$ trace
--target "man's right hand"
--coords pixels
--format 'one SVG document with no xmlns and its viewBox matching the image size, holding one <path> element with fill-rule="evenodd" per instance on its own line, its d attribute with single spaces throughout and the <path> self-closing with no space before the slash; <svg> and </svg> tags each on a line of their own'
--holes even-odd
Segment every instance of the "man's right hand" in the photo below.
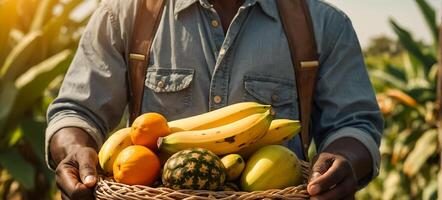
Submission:
<svg viewBox="0 0 442 200">
<path fill-rule="evenodd" d="M 56 183 L 61 192 L 62 200 L 94 199 L 93 190 L 97 180 L 97 172 L 96 168 L 98 163 L 97 148 L 95 141 L 87 133 L 80 129 L 76 128 L 64 128 L 56 133 L 51 140 L 50 147 L 51 154 L 53 161 L 57 164 L 56 171 Z"/>
</svg>

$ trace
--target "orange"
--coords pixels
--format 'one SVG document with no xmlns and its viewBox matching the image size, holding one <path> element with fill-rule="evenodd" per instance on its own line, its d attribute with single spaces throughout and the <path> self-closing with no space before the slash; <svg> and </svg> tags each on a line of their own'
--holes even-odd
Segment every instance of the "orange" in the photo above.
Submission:
<svg viewBox="0 0 442 200">
<path fill-rule="evenodd" d="M 168 126 L 166 118 L 160 114 L 156 113 L 147 113 L 140 116 L 135 119 L 132 125 L 131 137 L 133 144 L 137 145 L 141 145 L 145 146 L 154 151 L 156 151 L 158 147 L 157 146 L 157 142 L 159 137 L 164 137 L 170 134 L 170 130 Z"/>
<path fill-rule="evenodd" d="M 160 163 L 159 159 L 154 152 L 143 146 L 138 145 L 134 145 L 126 148 L 120 152 L 115 161 L 113 166 L 114 178 L 117 182 L 126 184 L 131 185 L 150 185 L 154 183 L 157 179 L 160 173 Z"/>
</svg>

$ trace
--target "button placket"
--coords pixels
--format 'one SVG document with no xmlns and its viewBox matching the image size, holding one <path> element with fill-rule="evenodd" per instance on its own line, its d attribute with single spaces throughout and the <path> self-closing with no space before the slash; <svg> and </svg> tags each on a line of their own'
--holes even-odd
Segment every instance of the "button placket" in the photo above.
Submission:
<svg viewBox="0 0 442 200">
<path fill-rule="evenodd" d="M 212 75 L 212 78 L 210 90 L 210 95 L 209 110 L 217 109 L 227 105 L 228 93 L 229 77 L 230 65 L 228 57 L 228 52 L 231 45 L 234 40 L 238 35 L 240 31 L 241 26 L 245 20 L 248 11 L 246 7 L 242 7 L 238 10 L 238 14 L 234 18 L 230 27 L 225 36 L 222 28 L 219 23 L 218 28 L 212 28 L 215 40 L 216 47 L 220 46 L 219 48 L 219 52 L 215 52 L 217 57 L 214 71 Z M 219 20 L 219 17 L 214 9 L 212 8 L 212 14 L 216 16 Z M 217 39 L 221 34 L 222 36 L 223 40 L 218 42 Z M 219 46 L 219 42 L 222 44 Z"/>
</svg>

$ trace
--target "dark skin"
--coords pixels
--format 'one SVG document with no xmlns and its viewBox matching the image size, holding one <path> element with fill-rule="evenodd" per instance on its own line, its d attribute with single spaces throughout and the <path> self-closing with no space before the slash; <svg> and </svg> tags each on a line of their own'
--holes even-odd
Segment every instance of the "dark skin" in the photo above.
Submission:
<svg viewBox="0 0 442 200">
<path fill-rule="evenodd" d="M 339 199 L 354 199 L 354 195 L 356 191 L 357 181 L 368 176 L 372 170 L 372 159 L 368 151 L 362 143 L 355 139 L 351 138 L 342 138 L 335 141 L 331 144 L 313 160 L 312 174 L 307 189 L 312 199 L 318 200 Z M 53 137 L 50 142 L 50 153 L 56 165 L 56 182 L 62 193 L 62 199 L 82 199 L 80 200 L 94 199 L 93 193 L 93 189 L 97 181 L 98 149 L 97 145 L 91 136 L 81 129 L 72 127 L 59 130 Z M 229 26 L 239 8 L 244 2 L 244 0 L 210 0 L 220 17 L 224 32 L 227 32 Z"/>
</svg>

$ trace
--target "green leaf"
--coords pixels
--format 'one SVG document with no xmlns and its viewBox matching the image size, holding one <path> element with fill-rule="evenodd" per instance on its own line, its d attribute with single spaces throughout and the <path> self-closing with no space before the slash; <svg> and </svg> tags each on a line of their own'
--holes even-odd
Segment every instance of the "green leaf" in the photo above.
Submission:
<svg viewBox="0 0 442 200">
<path fill-rule="evenodd" d="M 21 155 L 15 151 L 9 150 L 10 151 L 0 153 L 0 163 L 12 176 L 15 180 L 16 180 L 27 189 L 30 189 L 34 188 L 35 184 L 35 179 L 36 171 L 33 166 L 23 159 Z"/>
<path fill-rule="evenodd" d="M 0 106 L 1 104 L 0 111 L 0 137 L 1 139 L 3 135 L 6 132 L 5 127 L 7 124 L 7 122 L 11 113 L 18 91 L 15 86 L 13 82 L 4 80 L 6 81 L 1 81 L 0 90 Z"/>
<path fill-rule="evenodd" d="M 438 25 L 436 21 L 436 11 L 428 4 L 426 0 L 415 0 L 423 16 L 432 35 L 435 43 L 437 44 L 439 34 Z"/>
<path fill-rule="evenodd" d="M 406 159 L 403 167 L 404 173 L 411 177 L 416 175 L 427 160 L 427 159 L 435 154 L 437 150 L 437 140 L 438 134 L 436 129 L 431 129 L 427 131 L 418 139 L 414 148 Z"/>
<path fill-rule="evenodd" d="M 9 138 L 8 140 L 9 142 L 8 141 L 8 146 L 11 147 L 17 144 L 17 143 L 21 138 L 22 140 L 23 134 L 21 128 L 16 128 L 12 133 Z"/>
<path fill-rule="evenodd" d="M 406 82 L 405 82 L 398 78 L 382 70 L 373 70 L 370 75 L 374 78 L 385 82 L 389 84 L 395 88 L 401 89 L 405 89 L 406 87 Z"/>
<path fill-rule="evenodd" d="M 66 72 L 71 61 L 74 53 L 70 50 L 64 50 L 33 67 L 24 74 L 19 77 L 16 82 L 16 85 L 19 91 L 17 95 L 17 99 L 14 105 L 14 112 L 12 117 L 11 115 L 11 120 L 17 119 L 21 115 L 27 110 L 32 107 L 36 100 L 42 97 L 44 91 L 48 86 L 54 78 Z"/>
<path fill-rule="evenodd" d="M 30 143 L 34 152 L 38 157 L 39 158 L 41 163 L 45 163 L 45 156 L 44 158 L 45 152 L 45 129 L 47 125 L 45 121 L 44 120 L 32 119 L 26 119 L 20 124 L 20 128 L 22 133 L 23 134 L 25 139 Z"/>
<path fill-rule="evenodd" d="M 406 30 L 397 24 L 394 20 L 390 19 L 390 24 L 392 27 L 397 36 L 398 37 L 401 44 L 410 54 L 418 59 L 424 66 L 429 68 L 437 62 L 436 58 L 425 54 L 418 43 L 414 41 L 414 40 L 410 32 Z"/>
<path fill-rule="evenodd" d="M 16 46 L 13 49 L 7 57 L 0 71 L 0 78 L 5 79 L 11 80 L 15 80 L 19 75 L 23 73 L 27 70 L 29 66 L 26 66 L 27 61 L 32 57 L 35 51 L 37 51 L 39 42 L 42 37 L 42 31 L 36 31 L 29 34 Z"/>
<path fill-rule="evenodd" d="M 385 66 L 385 71 L 392 76 L 396 77 L 395 78 L 400 80 L 404 82 L 408 82 L 407 77 L 404 70 L 399 67 L 394 65 L 390 63 L 386 63 Z"/>
</svg>

